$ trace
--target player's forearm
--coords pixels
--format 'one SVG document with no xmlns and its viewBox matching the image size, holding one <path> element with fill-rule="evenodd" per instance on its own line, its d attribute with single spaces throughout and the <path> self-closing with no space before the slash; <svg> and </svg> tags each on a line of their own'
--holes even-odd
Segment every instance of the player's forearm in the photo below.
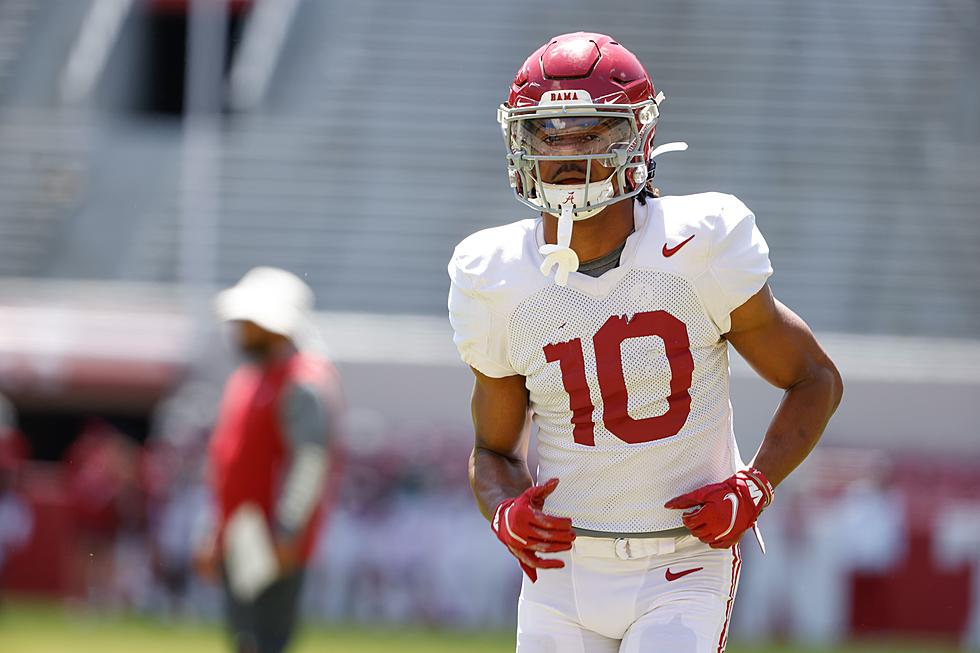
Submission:
<svg viewBox="0 0 980 653">
<path fill-rule="evenodd" d="M 787 389 L 751 466 L 760 470 L 774 486 L 780 483 L 803 461 L 816 445 L 842 397 L 843 384 L 839 373 L 832 364 L 816 367 L 810 375 Z"/>
<path fill-rule="evenodd" d="M 325 447 L 317 444 L 305 444 L 294 452 L 286 469 L 275 510 L 275 516 L 277 535 L 286 540 L 294 539 L 306 529 L 320 502 L 329 462 Z"/>
<path fill-rule="evenodd" d="M 280 423 L 286 449 L 287 463 L 284 468 L 274 515 L 277 527 L 277 535 L 285 540 L 291 540 L 305 530 L 320 501 L 329 461 L 326 452 L 327 441 L 335 437 L 333 422 L 330 418 L 325 401 L 318 387 L 312 384 L 295 383 L 285 388 L 280 403 Z"/>
<path fill-rule="evenodd" d="M 488 520 L 492 519 L 493 513 L 499 504 L 506 499 L 518 496 L 534 483 L 525 460 L 521 458 L 511 458 L 485 448 L 475 447 L 470 457 L 469 470 L 469 477 L 472 490 L 481 511 Z"/>
</svg>

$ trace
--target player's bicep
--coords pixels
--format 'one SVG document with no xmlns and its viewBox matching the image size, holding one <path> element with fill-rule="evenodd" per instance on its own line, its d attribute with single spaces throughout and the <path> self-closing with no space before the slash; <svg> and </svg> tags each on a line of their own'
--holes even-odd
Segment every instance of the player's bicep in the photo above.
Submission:
<svg viewBox="0 0 980 653">
<path fill-rule="evenodd" d="M 473 368 L 475 379 L 471 405 L 475 434 L 475 447 L 486 449 L 510 458 L 526 459 L 528 424 L 528 393 L 523 376 L 515 375 L 498 378 L 487 376 Z"/>
<path fill-rule="evenodd" d="M 821 368 L 834 368 L 829 358 L 817 342 L 807 324 L 790 309 L 775 299 L 767 283 L 760 291 L 731 313 L 731 330 L 724 336 L 758 374 L 777 387 L 788 388 L 814 375 Z"/>
</svg>

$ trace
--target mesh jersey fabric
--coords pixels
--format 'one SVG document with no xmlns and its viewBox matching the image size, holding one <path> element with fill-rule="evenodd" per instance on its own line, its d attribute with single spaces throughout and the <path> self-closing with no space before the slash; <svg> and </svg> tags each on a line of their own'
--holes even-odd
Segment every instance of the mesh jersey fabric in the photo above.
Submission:
<svg viewBox="0 0 980 653">
<path fill-rule="evenodd" d="M 596 278 L 573 272 L 565 288 L 540 274 L 541 220 L 528 220 L 476 233 L 458 246 L 451 263 L 450 317 L 462 359 L 488 376 L 524 375 L 534 420 L 538 428 L 539 479 L 558 477 L 561 482 L 544 507 L 553 514 L 571 517 L 576 528 L 617 533 L 643 533 L 680 527 L 680 512 L 663 509 L 664 501 L 704 484 L 721 480 L 741 466 L 732 428 L 727 347 L 722 335 L 730 329 L 729 313 L 758 291 L 771 273 L 767 247 L 747 207 L 730 195 L 710 193 L 648 200 L 646 207 L 635 203 L 635 231 L 628 239 L 618 267 Z"/>
</svg>

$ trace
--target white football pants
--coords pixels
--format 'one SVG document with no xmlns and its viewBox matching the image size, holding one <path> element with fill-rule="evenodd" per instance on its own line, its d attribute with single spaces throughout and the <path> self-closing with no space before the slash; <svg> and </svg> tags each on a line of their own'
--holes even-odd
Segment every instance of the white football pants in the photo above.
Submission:
<svg viewBox="0 0 980 653">
<path fill-rule="evenodd" d="M 741 563 L 737 548 L 720 550 L 711 548 L 691 536 L 657 539 L 642 538 L 612 539 L 578 536 L 571 551 L 548 555 L 564 560 L 565 568 L 538 570 L 538 581 L 532 584 L 525 576 L 518 609 L 517 653 L 724 653 L 727 642 L 728 628 Z"/>
</svg>

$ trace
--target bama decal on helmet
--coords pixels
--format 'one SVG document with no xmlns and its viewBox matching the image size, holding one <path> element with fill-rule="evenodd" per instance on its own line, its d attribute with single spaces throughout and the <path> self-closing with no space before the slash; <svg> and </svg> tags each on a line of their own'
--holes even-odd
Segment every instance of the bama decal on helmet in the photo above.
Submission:
<svg viewBox="0 0 980 653">
<path fill-rule="evenodd" d="M 588 91 L 584 90 L 571 89 L 565 90 L 547 91 L 543 93 L 539 105 L 550 105 L 561 104 L 565 105 L 574 104 L 589 104 L 593 103 L 592 97 Z"/>
</svg>

